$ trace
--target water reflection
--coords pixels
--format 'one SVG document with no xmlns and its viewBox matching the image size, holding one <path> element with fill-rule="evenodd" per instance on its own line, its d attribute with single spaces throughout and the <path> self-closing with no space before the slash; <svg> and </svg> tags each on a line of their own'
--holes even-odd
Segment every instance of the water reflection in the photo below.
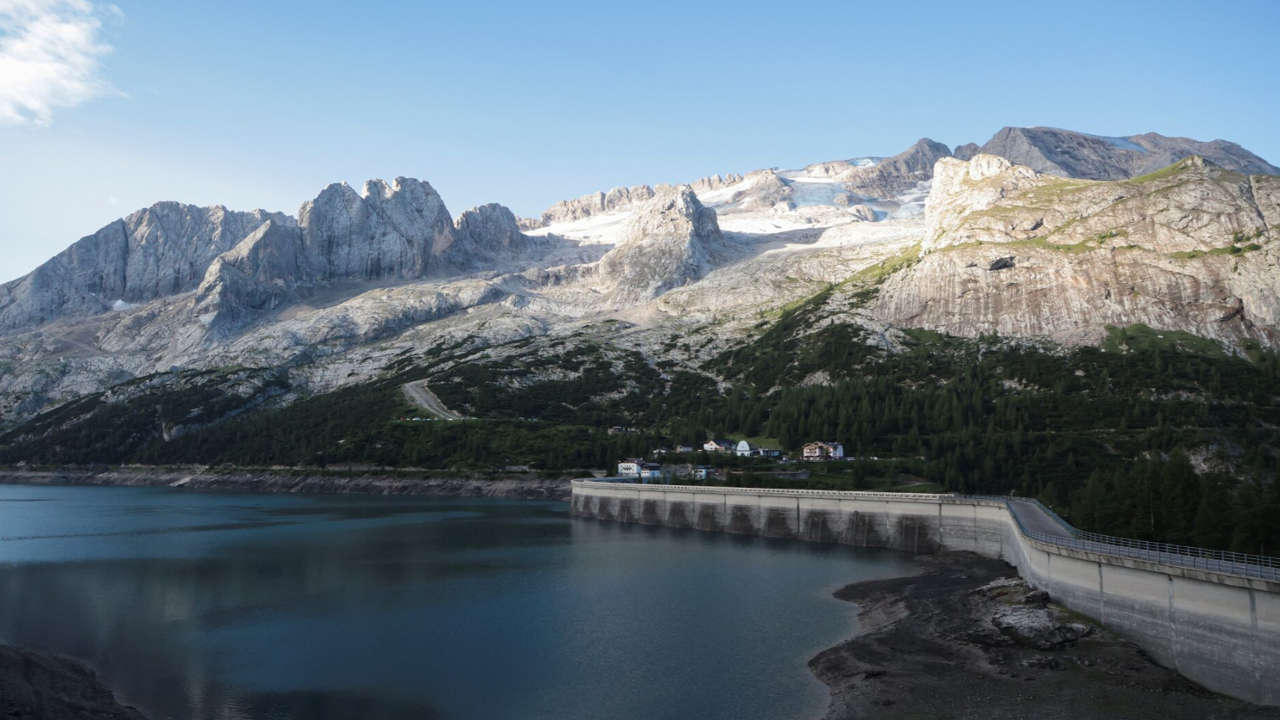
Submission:
<svg viewBox="0 0 1280 720">
<path fill-rule="evenodd" d="M 807 674 L 805 659 L 850 631 L 850 609 L 829 598 L 830 590 L 854 579 L 907 573 L 910 560 L 895 554 L 823 550 L 795 544 L 569 520 L 562 504 L 486 501 L 218 496 L 138 489 L 0 487 L 0 536 L 24 539 L 0 540 L 0 640 L 62 653 L 90 662 L 122 697 L 160 718 L 691 717 L 761 718 L 802 715 L 821 708 L 824 692 Z"/>
</svg>

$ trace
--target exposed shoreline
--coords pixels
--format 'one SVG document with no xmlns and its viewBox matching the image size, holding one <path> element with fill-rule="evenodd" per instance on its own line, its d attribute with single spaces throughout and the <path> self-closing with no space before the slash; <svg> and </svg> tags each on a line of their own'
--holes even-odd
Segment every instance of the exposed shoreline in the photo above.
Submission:
<svg viewBox="0 0 1280 720">
<path fill-rule="evenodd" d="M 162 487 L 198 491 L 295 494 L 360 494 L 394 496 L 493 497 L 545 500 L 568 500 L 571 493 L 570 479 L 566 478 L 546 479 L 531 473 L 510 473 L 438 476 L 408 472 L 382 473 L 376 471 L 358 472 L 321 471 L 313 469 L 293 471 L 270 469 L 230 469 L 224 470 L 127 467 L 101 470 L 75 469 L 41 470 L 0 470 L 0 484 L 147 487 Z"/>
<path fill-rule="evenodd" d="M 824 720 L 848 720 L 864 718 L 970 718 L 986 720 L 1121 718 L 1160 720 L 1200 720 L 1210 718 L 1280 719 L 1280 708 L 1260 707 L 1212 693 L 1155 663 L 1134 644 L 1106 630 L 1089 619 L 1033 597 L 1010 565 L 968 553 L 949 552 L 918 557 L 925 572 L 914 576 L 857 583 L 841 588 L 834 596 L 858 605 L 861 632 L 856 636 L 813 657 L 809 668 L 832 692 Z"/>
<path fill-rule="evenodd" d="M 0 716 L 10 720 L 83 720 L 87 718 L 106 720 L 147 720 L 136 707 L 123 705 L 87 665 L 69 658 L 0 645 Z"/>
</svg>

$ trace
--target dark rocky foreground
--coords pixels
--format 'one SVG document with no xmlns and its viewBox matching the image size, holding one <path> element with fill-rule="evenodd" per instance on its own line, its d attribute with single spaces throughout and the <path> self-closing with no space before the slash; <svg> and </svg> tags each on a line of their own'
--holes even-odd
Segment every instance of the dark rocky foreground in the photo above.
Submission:
<svg viewBox="0 0 1280 720">
<path fill-rule="evenodd" d="M 491 475 L 436 477 L 405 472 L 396 474 L 328 471 L 170 469 L 129 467 L 109 470 L 0 470 L 0 483 L 52 485 L 140 486 L 169 487 L 190 490 L 256 493 L 351 494 L 434 496 L 507 497 L 524 499 L 569 500 L 571 493 L 570 479 L 545 479 L 530 473 L 511 473 Z"/>
<path fill-rule="evenodd" d="M 1204 720 L 1212 718 L 1280 719 L 1280 709 L 1254 706 L 1208 692 L 1175 673 L 1152 662 L 1137 646 L 1096 625 L 1090 620 L 1053 605 L 1043 593 L 1031 593 L 1007 564 L 968 553 L 945 553 L 920 558 L 926 570 L 918 576 L 852 584 L 835 593 L 838 598 L 859 604 L 860 635 L 811 659 L 810 668 L 832 691 L 826 720 L 865 718 L 974 718 L 983 720 L 1117 718 L 1173 720 Z"/>
<path fill-rule="evenodd" d="M 119 704 L 110 690 L 103 687 L 91 670 L 77 662 L 69 659 L 0 646 L 0 718 L 7 720 L 146 720 L 137 709 Z"/>
</svg>

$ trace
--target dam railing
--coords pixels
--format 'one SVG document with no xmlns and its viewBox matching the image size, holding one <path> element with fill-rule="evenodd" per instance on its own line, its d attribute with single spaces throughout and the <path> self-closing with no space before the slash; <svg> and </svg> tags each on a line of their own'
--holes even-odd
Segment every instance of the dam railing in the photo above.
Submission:
<svg viewBox="0 0 1280 720">
<path fill-rule="evenodd" d="M 736 494 L 747 493 L 759 495 L 841 499 L 931 502 L 961 502 L 982 501 L 1004 505 L 1022 535 L 1036 541 L 1065 548 L 1168 565 L 1280 582 L 1280 557 L 1242 553 L 1151 541 L 1139 540 L 1084 531 L 1074 527 L 1037 499 L 1014 496 L 972 495 L 860 491 L 817 490 L 688 485 L 636 485 L 652 491 L 664 490 L 705 494 Z M 1013 500 L 1034 505 L 1063 528 L 1063 534 L 1046 533 L 1029 528 L 1012 505 Z M 613 482 L 599 485 L 616 487 Z M 591 482 L 574 480 L 574 484 Z"/>
<path fill-rule="evenodd" d="M 1068 548 L 1109 555 L 1126 557 L 1179 567 L 1238 575 L 1268 580 L 1280 580 L 1280 558 L 1276 557 L 1210 549 L 1193 546 L 1134 539 L 1085 531 L 1074 527 L 1038 499 L 1008 496 L 1005 500 L 1020 532 L 1025 536 L 1038 541 Z M 1034 505 L 1062 526 L 1067 535 L 1057 535 L 1035 531 L 1027 527 L 1011 504 L 1014 500 Z M 996 499 L 991 496 L 980 496 L 984 499 Z"/>
</svg>

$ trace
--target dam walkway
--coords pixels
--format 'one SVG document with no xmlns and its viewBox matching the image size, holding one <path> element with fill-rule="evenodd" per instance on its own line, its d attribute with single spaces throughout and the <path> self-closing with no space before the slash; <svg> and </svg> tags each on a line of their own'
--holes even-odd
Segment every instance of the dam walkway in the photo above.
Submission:
<svg viewBox="0 0 1280 720">
<path fill-rule="evenodd" d="M 1280 558 L 1117 537 L 1082 531 L 1075 528 L 1037 500 L 1017 497 L 998 498 L 1003 501 L 1024 535 L 1032 539 L 1054 544 L 1062 547 L 1113 556 L 1125 557 L 1177 567 L 1182 567 L 1280 582 Z"/>
</svg>

